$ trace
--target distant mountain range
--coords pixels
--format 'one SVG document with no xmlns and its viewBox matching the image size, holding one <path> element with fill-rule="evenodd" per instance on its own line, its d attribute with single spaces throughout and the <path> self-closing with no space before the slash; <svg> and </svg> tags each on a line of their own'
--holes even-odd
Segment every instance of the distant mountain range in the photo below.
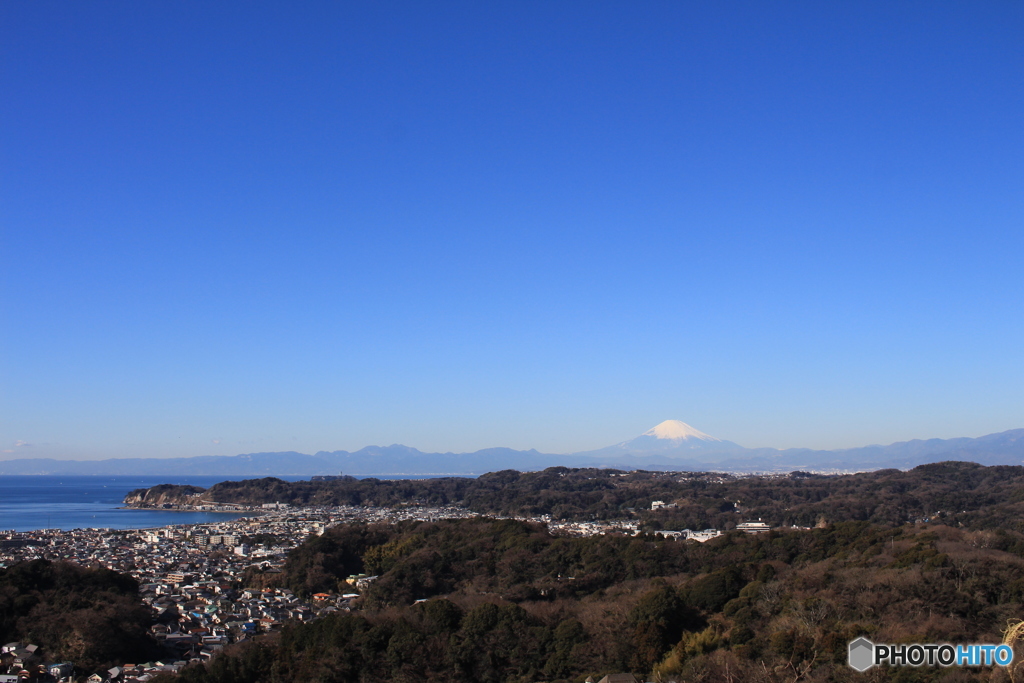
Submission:
<svg viewBox="0 0 1024 683">
<path fill-rule="evenodd" d="M 342 473 L 356 475 L 474 475 L 506 469 L 529 471 L 555 466 L 690 471 L 755 472 L 788 472 L 798 470 L 821 472 L 854 472 L 889 468 L 908 469 L 926 463 L 954 460 L 975 462 L 984 465 L 1024 465 L 1024 428 L 975 438 L 931 439 L 837 450 L 748 448 L 707 435 L 680 421 L 668 419 L 636 438 L 598 450 L 569 454 L 544 454 L 535 450 L 521 451 L 505 448 L 492 448 L 469 453 L 425 453 L 405 445 L 369 446 L 355 452 L 339 451 L 310 454 L 291 452 L 256 453 L 232 456 L 204 456 L 185 458 L 139 458 L 92 461 L 66 461 L 50 459 L 21 459 L 0 461 L 0 475 L 30 474 L 140 476 L 191 474 L 232 477 L 329 475 Z"/>
</svg>

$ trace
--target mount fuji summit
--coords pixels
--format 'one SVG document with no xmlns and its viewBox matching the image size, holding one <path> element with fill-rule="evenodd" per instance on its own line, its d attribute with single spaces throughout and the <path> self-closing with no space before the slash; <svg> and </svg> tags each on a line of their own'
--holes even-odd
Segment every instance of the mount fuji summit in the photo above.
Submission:
<svg viewBox="0 0 1024 683">
<path fill-rule="evenodd" d="M 713 460 L 725 455 L 737 454 L 747 450 L 738 444 L 711 436 L 679 420 L 665 420 L 639 436 L 612 446 L 580 454 L 599 458 L 624 456 L 633 457 L 660 456 L 674 458 L 682 457 L 689 459 L 708 456 Z"/>
</svg>

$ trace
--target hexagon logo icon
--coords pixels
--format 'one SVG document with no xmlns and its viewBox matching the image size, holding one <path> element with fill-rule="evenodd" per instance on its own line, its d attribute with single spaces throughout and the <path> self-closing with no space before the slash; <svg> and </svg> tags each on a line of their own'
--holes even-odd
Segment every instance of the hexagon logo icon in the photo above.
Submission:
<svg viewBox="0 0 1024 683">
<path fill-rule="evenodd" d="M 862 636 L 849 643 L 848 658 L 849 665 L 858 672 L 863 672 L 872 667 L 874 663 L 874 644 Z"/>
</svg>

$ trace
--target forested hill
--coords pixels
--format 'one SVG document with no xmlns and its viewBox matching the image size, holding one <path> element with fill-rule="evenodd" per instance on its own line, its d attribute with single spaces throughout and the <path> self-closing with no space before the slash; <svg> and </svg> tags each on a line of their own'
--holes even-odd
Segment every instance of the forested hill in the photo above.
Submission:
<svg viewBox="0 0 1024 683">
<path fill-rule="evenodd" d="M 306 624 L 289 624 L 279 638 L 257 640 L 230 648 L 211 662 L 184 669 L 178 678 L 162 677 L 153 683 L 247 683 L 297 681 L 320 683 L 427 681 L 439 683 L 578 683 L 588 677 L 629 670 L 644 680 L 703 682 L 741 681 L 762 683 L 890 681 L 1008 681 L 1012 678 L 991 668 L 885 667 L 860 675 L 846 665 L 847 643 L 865 633 L 879 642 L 999 642 L 1008 620 L 1024 617 L 1024 536 L 1011 530 L 975 531 L 934 524 L 882 527 L 863 522 L 843 522 L 818 529 L 749 535 L 734 531 L 703 544 L 675 541 L 658 534 L 555 537 L 538 523 L 480 518 L 392 524 L 341 524 L 311 538 L 290 554 L 284 573 L 249 573 L 249 584 L 286 585 L 302 594 L 351 590 L 344 578 L 358 571 L 380 576 L 364 591 L 357 608 Z"/>
<path fill-rule="evenodd" d="M 25 641 L 39 645 L 46 662 L 74 661 L 80 671 L 103 670 L 126 661 L 144 661 L 161 656 L 162 651 L 147 632 L 153 618 L 139 597 L 138 584 L 132 577 L 99 567 L 86 568 L 73 564 L 39 559 L 0 569 L 0 642 Z"/>
<path fill-rule="evenodd" d="M 481 513 L 510 516 L 552 515 L 556 519 L 587 520 L 640 516 L 649 529 L 714 528 L 727 529 L 739 521 L 760 518 L 772 525 L 812 526 L 822 522 L 865 521 L 892 526 L 923 518 L 941 519 L 945 524 L 983 528 L 1015 524 L 1012 520 L 1024 518 L 1024 466 L 984 466 L 960 461 L 921 465 L 909 471 L 887 470 L 859 474 L 827 476 L 795 472 L 788 475 L 743 477 L 714 473 L 623 472 L 619 470 L 552 468 L 539 472 L 500 471 L 475 478 L 444 478 L 420 480 L 389 480 L 344 478 L 337 480 L 288 482 L 274 478 L 219 483 L 205 490 L 192 487 L 141 489 L 130 493 L 125 502 L 145 505 L 148 500 L 158 500 L 163 504 L 209 502 L 254 504 L 280 502 L 296 505 L 460 505 Z M 650 511 L 652 501 L 674 502 L 675 506 Z"/>
</svg>

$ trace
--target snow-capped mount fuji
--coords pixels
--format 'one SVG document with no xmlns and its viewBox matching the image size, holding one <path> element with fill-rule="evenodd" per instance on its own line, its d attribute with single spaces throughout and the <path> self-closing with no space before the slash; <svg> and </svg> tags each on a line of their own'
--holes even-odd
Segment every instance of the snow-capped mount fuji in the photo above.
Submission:
<svg viewBox="0 0 1024 683">
<path fill-rule="evenodd" d="M 643 434 L 642 436 L 653 436 L 659 439 L 676 441 L 694 439 L 699 439 L 705 441 L 721 441 L 721 440 L 704 433 L 681 421 L 677 420 L 665 420 Z"/>
<path fill-rule="evenodd" d="M 585 453 L 575 454 L 599 458 L 659 456 L 673 458 L 680 457 L 691 459 L 695 457 L 714 460 L 724 455 L 738 454 L 746 450 L 737 444 L 711 436 L 679 420 L 665 420 L 639 436 L 612 446 Z"/>
</svg>

